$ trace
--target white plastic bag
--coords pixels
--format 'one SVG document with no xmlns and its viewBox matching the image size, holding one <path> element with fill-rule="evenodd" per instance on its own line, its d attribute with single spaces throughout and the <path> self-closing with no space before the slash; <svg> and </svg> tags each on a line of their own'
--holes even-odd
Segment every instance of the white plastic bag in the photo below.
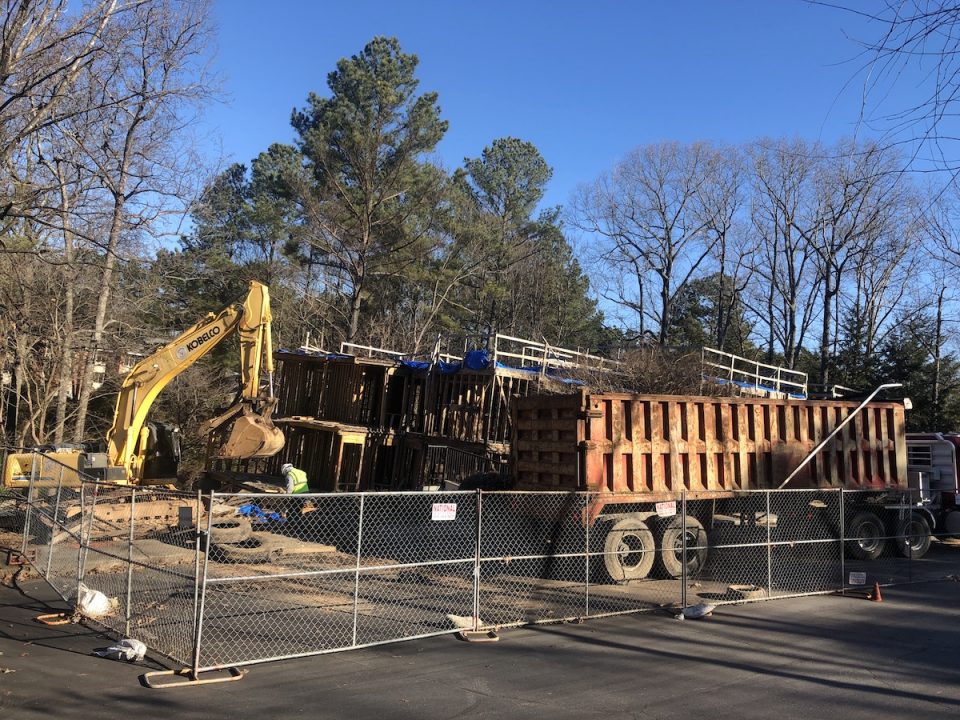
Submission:
<svg viewBox="0 0 960 720">
<path fill-rule="evenodd" d="M 112 604 L 109 598 L 100 591 L 94 590 L 81 583 L 78 587 L 78 591 L 76 607 L 79 612 L 85 616 L 92 618 L 102 617 L 109 614 L 113 608 Z"/>
<path fill-rule="evenodd" d="M 94 651 L 94 654 L 111 659 L 132 662 L 138 662 L 142 661 L 146 653 L 147 649 L 146 645 L 141 641 L 134 639 L 124 639 L 107 648 Z"/>
</svg>

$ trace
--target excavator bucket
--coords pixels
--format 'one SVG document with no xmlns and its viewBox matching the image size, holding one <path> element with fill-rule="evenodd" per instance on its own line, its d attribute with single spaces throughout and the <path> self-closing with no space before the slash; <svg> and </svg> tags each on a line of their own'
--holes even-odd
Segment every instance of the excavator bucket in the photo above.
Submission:
<svg viewBox="0 0 960 720">
<path fill-rule="evenodd" d="M 226 440 L 222 442 L 215 456 L 221 459 L 239 459 L 269 457 L 279 452 L 284 447 L 284 437 L 282 433 L 272 422 L 269 418 L 257 414 L 246 407 L 244 412 L 235 419 Z"/>
</svg>

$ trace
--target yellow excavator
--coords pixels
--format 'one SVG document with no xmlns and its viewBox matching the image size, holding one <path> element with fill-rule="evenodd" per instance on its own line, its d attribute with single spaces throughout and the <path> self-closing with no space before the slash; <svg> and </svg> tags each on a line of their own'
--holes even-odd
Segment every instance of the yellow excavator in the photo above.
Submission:
<svg viewBox="0 0 960 720">
<path fill-rule="evenodd" d="M 3 473 L 3 485 L 7 487 L 28 487 L 31 477 L 41 485 L 57 484 L 77 485 L 82 475 L 125 485 L 169 484 L 174 481 L 179 454 L 178 433 L 166 425 L 147 422 L 147 415 L 157 396 L 173 379 L 232 335 L 238 334 L 240 349 L 241 387 L 237 400 L 224 412 L 205 423 L 210 436 L 210 456 L 219 459 L 244 459 L 273 456 L 284 446 L 283 434 L 273 423 L 271 417 L 276 402 L 272 385 L 273 362 L 269 292 L 267 286 L 253 280 L 245 298 L 201 320 L 174 340 L 139 362 L 124 379 L 117 399 L 113 423 L 107 434 L 105 454 L 61 448 L 45 456 L 57 462 L 37 464 L 35 452 L 9 455 Z M 263 371 L 269 375 L 269 387 L 261 392 L 260 385 Z"/>
</svg>

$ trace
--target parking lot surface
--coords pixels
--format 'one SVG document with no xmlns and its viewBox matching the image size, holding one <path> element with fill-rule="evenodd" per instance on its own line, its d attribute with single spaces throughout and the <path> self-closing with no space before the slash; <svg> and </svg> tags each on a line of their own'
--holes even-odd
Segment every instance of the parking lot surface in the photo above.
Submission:
<svg viewBox="0 0 960 720">
<path fill-rule="evenodd" d="M 960 713 L 960 666 L 955 660 L 960 641 L 960 584 L 955 577 L 884 589 L 881 604 L 853 597 L 819 596 L 719 607 L 709 619 L 678 621 L 666 613 L 650 613 L 502 631 L 500 643 L 468 644 L 447 636 L 250 667 L 240 682 L 163 690 L 143 688 L 138 677 L 162 666 L 149 660 L 141 664 L 125 664 L 92 656 L 92 651 L 110 644 L 110 638 L 80 624 L 49 628 L 34 621 L 36 615 L 65 607 L 42 581 L 28 580 L 0 590 L 0 714 L 15 719 L 119 717 L 210 718 L 220 717 L 407 718 L 805 718 L 947 718 Z"/>
</svg>

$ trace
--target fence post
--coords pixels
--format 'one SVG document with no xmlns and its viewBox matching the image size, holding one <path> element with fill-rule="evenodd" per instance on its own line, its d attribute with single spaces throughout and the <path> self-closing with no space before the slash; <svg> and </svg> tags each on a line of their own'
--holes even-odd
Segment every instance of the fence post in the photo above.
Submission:
<svg viewBox="0 0 960 720">
<path fill-rule="evenodd" d="M 134 536 L 136 498 L 136 488 L 131 486 L 130 507 L 130 523 L 128 545 L 128 559 L 127 578 L 126 601 L 125 624 L 125 636 L 130 637 L 131 604 L 132 592 L 132 580 Z"/>
<path fill-rule="evenodd" d="M 682 542 L 681 569 L 681 578 L 682 582 L 681 591 L 681 609 L 687 608 L 687 587 L 688 583 L 687 570 L 687 526 L 686 503 L 686 490 L 681 491 L 681 514 L 682 530 L 681 534 Z M 672 552 L 675 550 L 664 548 L 664 551 Z"/>
<path fill-rule="evenodd" d="M 64 469 L 61 465 L 58 480 L 58 484 L 53 516 L 53 520 L 51 526 L 51 534 L 48 551 L 47 564 L 45 574 L 46 579 L 49 581 L 52 562 L 53 552 L 56 536 L 56 531 L 60 524 L 59 519 L 59 508 L 61 497 L 63 478 L 63 473 Z"/>
<path fill-rule="evenodd" d="M 905 536 L 904 541 L 908 549 L 908 583 L 913 581 L 912 573 L 914 552 L 912 538 Z M 917 489 L 918 497 L 915 499 L 913 489 L 908 489 L 909 499 L 910 508 L 914 508 L 919 500 L 919 489 Z M 901 526 L 905 528 L 913 528 L 911 523 L 913 514 L 913 510 L 908 511 L 906 522 Z M 931 533 L 935 532 L 935 526 L 930 529 Z"/>
<path fill-rule="evenodd" d="M 199 619 L 200 581 L 200 564 L 201 546 L 200 541 L 202 533 L 200 528 L 202 509 L 202 491 L 197 489 L 197 497 L 196 510 L 194 522 L 194 542 L 195 562 L 194 585 L 194 600 L 193 617 L 194 633 L 196 633 L 197 625 Z M 212 515 L 212 505 L 209 514 Z"/>
<path fill-rule="evenodd" d="M 585 505 L 581 510 L 581 517 L 585 527 L 585 616 L 589 618 L 590 612 L 590 561 L 591 557 L 590 552 L 591 545 L 590 538 L 590 530 L 591 526 L 590 517 L 590 493 L 589 491 L 583 496 L 585 500 Z"/>
<path fill-rule="evenodd" d="M 80 484 L 80 521 L 78 545 L 77 556 L 76 579 L 77 583 L 77 595 L 79 598 L 79 586 L 82 581 L 82 571 L 84 539 L 84 530 L 86 511 L 85 502 L 86 504 L 86 483 L 81 477 Z"/>
<path fill-rule="evenodd" d="M 772 554 L 773 550 L 771 542 L 771 497 L 770 499 L 771 490 L 765 491 L 766 499 L 766 512 L 765 516 L 767 560 L 767 598 L 772 598 Z"/>
<path fill-rule="evenodd" d="M 361 562 L 361 554 L 363 534 L 363 523 L 365 504 L 365 494 L 361 492 L 360 499 L 355 569 L 355 583 L 354 592 L 353 615 L 352 645 L 356 647 L 357 641 L 358 617 L 359 581 Z"/>
<path fill-rule="evenodd" d="M 88 556 L 93 526 L 95 523 L 96 510 L 100 487 L 97 483 L 93 483 L 92 492 L 92 499 L 90 503 L 89 519 L 85 518 L 86 513 L 84 513 L 84 518 L 81 523 L 81 544 L 80 553 L 82 557 L 80 580 L 81 581 L 85 578 L 85 572 L 86 560 Z M 86 538 L 83 537 L 83 529 L 84 523 L 86 526 Z"/>
<path fill-rule="evenodd" d="M 473 592 L 473 630 L 478 632 L 480 622 L 479 599 L 480 595 L 481 559 L 482 525 L 482 503 L 483 491 L 480 489 L 476 489 L 476 526 L 475 549 L 475 558 Z"/>
<path fill-rule="evenodd" d="M 845 563 L 845 492 L 843 488 L 839 488 L 840 498 L 839 504 L 840 552 L 840 589 L 841 593 L 845 588 L 846 581 Z"/>
<path fill-rule="evenodd" d="M 28 485 L 22 543 L 22 550 L 21 554 L 26 558 L 32 515 L 32 511 L 35 500 L 38 456 L 37 453 L 33 453 L 32 460 L 30 481 Z"/>
<path fill-rule="evenodd" d="M 202 635 L 208 573 L 214 501 L 214 494 L 211 490 L 209 497 L 209 509 L 207 521 L 206 536 L 202 577 L 200 588 L 199 608 L 196 617 L 196 622 L 194 638 L 192 677 L 196 680 L 199 672 Z M 198 548 L 199 546 L 199 532 L 198 534 Z"/>
</svg>

